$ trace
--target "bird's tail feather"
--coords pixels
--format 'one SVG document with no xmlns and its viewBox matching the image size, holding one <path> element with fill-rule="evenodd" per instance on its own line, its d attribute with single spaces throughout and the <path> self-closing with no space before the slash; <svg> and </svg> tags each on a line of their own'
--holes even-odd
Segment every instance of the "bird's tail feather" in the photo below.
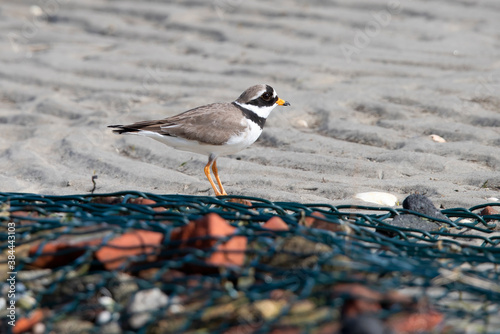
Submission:
<svg viewBox="0 0 500 334">
<path fill-rule="evenodd" d="M 135 133 L 140 131 L 139 129 L 133 128 L 128 127 L 123 125 L 109 125 L 108 128 L 114 128 L 113 133 L 118 134 Z"/>
</svg>

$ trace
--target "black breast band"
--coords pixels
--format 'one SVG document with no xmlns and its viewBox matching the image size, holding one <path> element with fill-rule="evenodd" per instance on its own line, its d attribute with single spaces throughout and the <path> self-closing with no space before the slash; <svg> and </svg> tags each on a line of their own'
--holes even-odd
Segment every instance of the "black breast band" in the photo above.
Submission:
<svg viewBox="0 0 500 334">
<path fill-rule="evenodd" d="M 232 104 L 241 110 L 242 114 L 247 118 L 254 122 L 255 122 L 262 130 L 264 126 L 266 121 L 266 118 L 258 116 L 257 114 L 250 110 L 246 109 L 238 104 L 234 102 Z"/>
</svg>

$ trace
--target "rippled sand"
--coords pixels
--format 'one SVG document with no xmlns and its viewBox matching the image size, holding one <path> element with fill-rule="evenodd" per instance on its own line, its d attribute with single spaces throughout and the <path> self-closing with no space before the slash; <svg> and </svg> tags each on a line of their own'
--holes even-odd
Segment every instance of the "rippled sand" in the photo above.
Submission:
<svg viewBox="0 0 500 334">
<path fill-rule="evenodd" d="M 411 193 L 427 194 L 439 207 L 468 206 L 486 202 L 488 197 L 500 197 L 500 3 L 496 1 L 399 1 L 274 2 L 233 0 L 156 2 L 112 1 L 60 1 L 0 2 L 0 177 L 1 191 L 59 194 L 87 193 L 92 187 L 92 175 L 97 175 L 97 193 L 134 189 L 147 192 L 203 195 L 214 194 L 202 171 L 207 157 L 175 150 L 147 138 L 114 136 L 105 126 L 166 117 L 203 104 L 235 100 L 244 89 L 256 83 L 270 83 L 293 106 L 273 111 L 258 142 L 240 153 L 217 160 L 227 193 L 262 197 L 272 200 L 334 203 L 356 203 L 352 195 L 362 191 L 386 191 L 403 198 Z M 431 140 L 432 133 L 445 138 L 446 144 Z"/>
</svg>

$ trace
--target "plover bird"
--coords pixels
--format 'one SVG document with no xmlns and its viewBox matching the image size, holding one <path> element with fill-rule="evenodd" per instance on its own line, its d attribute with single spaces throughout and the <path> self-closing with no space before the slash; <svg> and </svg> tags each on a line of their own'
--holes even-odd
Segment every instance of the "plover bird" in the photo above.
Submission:
<svg viewBox="0 0 500 334">
<path fill-rule="evenodd" d="M 242 150 L 255 142 L 261 134 L 267 118 L 272 110 L 278 105 L 285 106 L 291 105 L 278 97 L 276 92 L 270 85 L 260 84 L 246 89 L 233 103 L 215 103 L 195 108 L 165 119 L 139 122 L 127 125 L 111 125 L 107 127 L 114 128 L 113 132 L 117 134 L 130 134 L 146 136 L 177 149 L 207 155 L 209 160 L 204 169 L 204 173 L 214 190 L 216 196 L 227 195 L 219 177 L 216 163 L 216 159 L 221 155 L 233 154 Z M 219 188 L 215 184 L 209 172 L 211 167 Z"/>
</svg>

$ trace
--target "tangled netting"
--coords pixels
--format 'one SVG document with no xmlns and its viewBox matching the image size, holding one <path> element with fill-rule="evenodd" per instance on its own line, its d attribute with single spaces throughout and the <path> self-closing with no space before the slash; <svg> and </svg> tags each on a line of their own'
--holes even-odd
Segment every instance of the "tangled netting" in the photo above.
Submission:
<svg viewBox="0 0 500 334">
<path fill-rule="evenodd" d="M 362 322 L 381 321 L 395 332 L 413 332 L 409 324 L 418 314 L 427 316 L 418 319 L 427 323 L 413 331 L 439 333 L 498 333 L 500 326 L 500 257 L 499 214 L 479 214 L 485 207 L 499 205 L 492 203 L 466 209 L 460 208 L 443 210 L 444 218 L 436 218 L 408 210 L 379 207 L 271 202 L 259 198 L 237 197 L 206 197 L 124 192 L 98 195 L 49 196 L 0 192 L 0 236 L 2 284 L 2 330 L 21 332 L 19 328 L 37 317 L 38 332 L 63 333 L 336 333 L 346 326 L 345 319 L 370 314 Z M 8 307 L 13 297 L 15 301 L 16 328 L 9 325 Z M 417 223 L 403 226 L 395 224 L 395 217 L 411 215 Z M 10 278 L 15 275 L 15 296 L 7 297 Z M 140 244 L 117 242 L 130 235 L 139 238 Z M 216 223 L 192 224 L 203 219 Z M 15 227 L 15 241 L 8 237 Z M 213 229 L 225 225 L 225 232 Z M 430 326 L 432 317 L 440 319 Z M 10 255 L 15 244 L 15 259 Z M 216 221 L 214 213 L 223 218 Z"/>
</svg>

